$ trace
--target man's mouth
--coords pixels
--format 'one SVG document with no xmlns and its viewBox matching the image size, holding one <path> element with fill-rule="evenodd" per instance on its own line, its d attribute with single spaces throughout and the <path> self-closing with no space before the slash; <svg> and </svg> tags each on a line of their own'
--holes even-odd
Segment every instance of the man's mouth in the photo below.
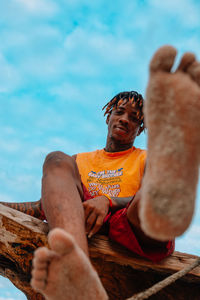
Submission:
<svg viewBox="0 0 200 300">
<path fill-rule="evenodd" d="M 128 128 L 126 128 L 122 126 L 116 126 L 116 128 L 125 132 L 129 131 L 126 129 Z"/>
</svg>

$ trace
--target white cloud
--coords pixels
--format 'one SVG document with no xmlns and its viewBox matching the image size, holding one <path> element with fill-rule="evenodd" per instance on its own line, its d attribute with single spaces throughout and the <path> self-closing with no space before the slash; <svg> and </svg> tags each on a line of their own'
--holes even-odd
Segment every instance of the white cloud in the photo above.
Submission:
<svg viewBox="0 0 200 300">
<path fill-rule="evenodd" d="M 52 16 L 56 14 L 58 10 L 58 6 L 57 6 L 55 1 L 47 0 L 14 0 L 17 4 L 21 5 L 25 10 L 32 14 L 38 14 L 48 16 Z"/>
<path fill-rule="evenodd" d="M 192 224 L 189 228 L 184 235 L 176 239 L 176 251 L 179 251 L 196 255 L 200 256 L 200 242 L 198 236 L 199 238 L 200 232 L 200 225 Z"/>
<path fill-rule="evenodd" d="M 49 139 L 49 143 L 53 145 L 54 145 L 54 149 L 50 150 L 52 151 L 56 151 L 57 150 L 62 151 L 70 155 L 76 154 L 81 152 L 85 152 L 87 148 L 79 143 L 65 138 L 56 137 L 52 137 Z"/>
<path fill-rule="evenodd" d="M 23 75 L 28 77 L 29 79 L 34 78 L 34 80 L 38 81 L 43 80 L 47 80 L 58 77 L 64 73 L 65 73 L 65 68 L 62 67 L 65 63 L 64 59 L 65 57 L 64 53 L 58 49 L 54 49 L 56 48 L 50 46 L 51 50 L 50 52 L 46 52 L 40 51 L 39 50 L 37 54 L 32 53 L 32 54 L 28 53 L 28 55 L 24 57 L 25 58 L 20 61 L 20 68 Z"/>
<path fill-rule="evenodd" d="M 24 300 L 26 299 L 25 295 L 14 286 L 7 278 L 0 276 L 0 300 Z"/>
<path fill-rule="evenodd" d="M 7 202 L 16 202 L 31 201 L 35 201 L 39 199 L 40 198 L 41 182 L 41 174 L 40 176 L 36 176 L 28 175 L 25 173 L 19 168 L 18 170 L 18 174 L 12 175 L 11 177 L 9 171 L 7 175 L 8 177 L 0 184 L 1 190 L 5 191 L 6 192 L 0 194 L 0 201 Z"/>
<path fill-rule="evenodd" d="M 69 80 L 62 83 L 58 85 L 51 87 L 49 91 L 51 95 L 56 96 L 61 99 L 66 101 L 70 101 L 74 103 L 87 103 L 87 105 L 93 105 L 98 104 L 100 109 L 104 105 L 107 100 L 106 98 L 105 100 L 105 95 L 111 95 L 112 91 L 109 85 L 103 85 L 100 83 L 92 83 L 88 82 L 83 84 L 82 83 L 80 84 L 74 83 Z M 65 104 L 66 106 L 66 112 L 67 110 L 67 104 Z M 76 111 L 73 112 L 76 113 Z"/>
<path fill-rule="evenodd" d="M 0 71 L 1 69 L 0 76 L 0 93 L 11 92 L 17 88 L 20 85 L 21 81 L 19 73 L 15 67 L 8 62 L 2 54 L 1 52 L 0 54 Z"/>
<path fill-rule="evenodd" d="M 194 53 L 197 57 L 199 59 L 200 57 L 199 52 L 200 46 L 200 42 L 199 38 L 195 35 L 196 36 L 184 37 L 177 43 L 178 50 L 181 49 L 181 52 L 179 52 L 179 56 L 183 54 L 185 51 L 189 51 Z"/>
<path fill-rule="evenodd" d="M 9 195 L 0 193 L 0 202 L 14 202 L 15 200 Z"/>
<path fill-rule="evenodd" d="M 40 157 L 45 157 L 50 151 L 50 150 L 46 145 L 44 146 L 40 146 L 32 148 L 32 150 L 28 152 L 28 157 L 33 158 L 31 159 L 36 160 Z"/>
<path fill-rule="evenodd" d="M 28 49 L 31 55 L 37 46 L 40 46 L 40 52 L 43 45 L 47 46 L 50 44 L 55 45 L 54 43 L 61 40 L 62 36 L 58 29 L 54 27 L 44 23 L 38 23 L 34 27 L 31 22 L 27 21 L 26 28 L 23 28 L 23 30 L 16 26 L 15 28 L 11 27 L 2 29 L 1 32 L 1 37 L 3 41 L 0 46 L 0 47 L 4 52 L 13 48 L 11 47 L 15 47 L 13 54 L 20 54 L 19 49 L 23 50 L 24 55 Z"/>
<path fill-rule="evenodd" d="M 76 85 L 69 82 L 65 82 L 60 85 L 50 88 L 50 93 L 64 99 L 73 99 L 73 101 L 75 101 L 79 102 L 82 97 L 82 94 L 80 88 Z"/>
<path fill-rule="evenodd" d="M 200 235 L 200 225 L 194 224 L 190 227 L 189 228 L 186 234 L 189 234 L 191 238 L 192 238 L 196 237 Z M 200 246 L 200 242 L 199 240 L 199 244 Z"/>
<path fill-rule="evenodd" d="M 16 129 L 12 127 L 8 126 L 1 126 L 0 128 L 1 134 L 5 136 L 14 135 L 16 133 Z"/>
<path fill-rule="evenodd" d="M 135 46 L 133 42 L 129 39 L 124 39 L 126 38 L 116 36 L 109 33 L 90 32 L 81 28 L 76 28 L 73 32 L 66 37 L 65 44 L 65 48 L 68 52 L 72 54 L 78 52 L 79 52 L 79 57 L 83 57 L 87 58 L 92 61 L 101 61 L 105 63 L 114 64 L 118 65 L 123 63 L 130 59 L 130 56 L 134 56 L 135 52 Z"/>
<path fill-rule="evenodd" d="M 6 31 L 5 29 L 1 31 L 1 38 L 3 42 L 0 46 L 1 48 L 4 52 L 12 48 L 13 47 L 15 47 L 15 50 L 17 50 L 17 47 L 22 47 L 26 46 L 27 42 L 30 37 L 28 36 L 23 32 L 19 32 L 19 30 L 13 30 L 15 29 L 9 30 L 7 29 Z"/>
<path fill-rule="evenodd" d="M 184 24 L 188 27 L 200 26 L 199 25 L 199 4 L 195 4 L 193 1 L 189 0 L 171 0 L 165 1 L 155 0 L 151 0 L 151 3 L 157 8 L 165 12 L 166 13 L 167 12 L 177 17 Z"/>
<path fill-rule="evenodd" d="M 15 179 L 15 180 L 12 185 L 17 189 L 15 190 L 27 190 L 31 187 L 33 186 L 33 182 L 35 186 L 36 182 L 36 180 L 35 176 L 31 175 L 23 174 L 18 175 Z"/>
<path fill-rule="evenodd" d="M 1 151 L 5 151 L 7 153 L 13 153 L 17 151 L 22 147 L 21 143 L 17 140 L 6 140 L 0 139 Z"/>
</svg>

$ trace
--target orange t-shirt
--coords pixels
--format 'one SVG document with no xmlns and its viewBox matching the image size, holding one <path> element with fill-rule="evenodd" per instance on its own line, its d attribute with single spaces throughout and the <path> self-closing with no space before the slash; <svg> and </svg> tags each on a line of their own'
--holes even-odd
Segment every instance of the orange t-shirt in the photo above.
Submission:
<svg viewBox="0 0 200 300">
<path fill-rule="evenodd" d="M 99 196 L 103 194 L 108 195 L 112 197 L 126 197 L 133 196 L 139 190 L 144 171 L 145 162 L 146 158 L 146 151 L 138 148 L 133 147 L 127 150 L 119 152 L 106 152 L 104 149 L 91 152 L 77 154 L 76 160 L 81 178 L 83 183 L 89 192 L 91 196 Z"/>
</svg>

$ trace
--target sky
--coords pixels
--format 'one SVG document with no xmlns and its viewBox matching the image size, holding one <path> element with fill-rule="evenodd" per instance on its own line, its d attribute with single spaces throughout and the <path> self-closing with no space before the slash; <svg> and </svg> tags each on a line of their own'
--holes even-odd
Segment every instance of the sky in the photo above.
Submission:
<svg viewBox="0 0 200 300">
<path fill-rule="evenodd" d="M 200 2 L 196 0 L 170 0 L 166 1 L 154 0 L 119 0 L 113 1 L 97 0 L 93 1 L 69 0 L 0 0 L 0 154 L 0 201 L 12 202 L 33 201 L 40 199 L 42 166 L 46 155 L 51 151 L 60 150 L 71 155 L 80 152 L 90 151 L 105 147 L 107 129 L 101 108 L 118 92 L 129 90 L 136 90 L 144 95 L 148 79 L 148 65 L 151 58 L 156 49 L 165 44 L 170 44 L 177 48 L 178 52 L 176 64 L 185 51 L 193 51 L 200 60 L 199 52 L 200 46 Z M 191 226 L 183 236 L 177 239 L 176 246 L 177 251 L 200 255 L 200 187 L 198 186 L 195 215 Z M 27 298 L 11 284 L 7 279 L 0 277 L 0 300 L 22 300 Z M 135 145 L 142 148 L 146 148 L 147 134 L 142 134 L 136 141 Z"/>
</svg>

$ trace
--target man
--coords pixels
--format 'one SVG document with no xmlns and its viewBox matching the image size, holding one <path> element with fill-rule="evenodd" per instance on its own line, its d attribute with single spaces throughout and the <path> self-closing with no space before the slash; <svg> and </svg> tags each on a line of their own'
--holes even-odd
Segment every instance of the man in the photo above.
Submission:
<svg viewBox="0 0 200 300">
<path fill-rule="evenodd" d="M 146 155 L 144 151 L 134 148 L 133 144 L 136 136 L 142 132 L 144 128 L 142 107 L 143 109 L 143 99 L 141 95 L 136 92 L 125 92 L 117 95 L 106 105 L 106 110 L 108 129 L 107 141 L 105 149 L 95 151 L 88 153 L 83 153 L 76 155 L 72 158 L 61 152 L 54 152 L 49 154 L 45 160 L 43 172 L 42 191 L 42 205 L 49 224 L 50 228 L 60 227 L 72 234 L 81 248 L 87 253 L 87 243 L 85 235 L 85 230 L 89 238 L 103 227 L 105 232 L 108 226 L 108 234 L 111 239 L 117 241 L 131 250 L 141 255 L 154 260 L 159 260 L 173 252 L 174 247 L 173 242 L 167 242 L 163 243 L 149 238 L 141 231 L 137 208 L 138 196 L 130 203 L 133 198 L 140 187 L 144 169 Z M 127 203 L 131 204 L 126 209 Z M 152 248 L 157 249 L 152 252 Z"/>
<path fill-rule="evenodd" d="M 90 238 L 100 230 L 114 240 L 136 253 L 154 261 L 160 260 L 174 251 L 174 241 L 160 241 L 150 238 L 142 231 L 138 215 L 138 203 L 140 199 L 139 191 L 144 171 L 146 156 L 145 151 L 133 147 L 134 139 L 144 130 L 143 113 L 143 99 L 141 95 L 134 91 L 117 94 L 105 107 L 107 118 L 108 131 L 106 145 L 104 149 L 91 152 L 78 154 L 71 157 L 61 152 L 50 153 L 46 158 L 43 169 L 42 190 L 42 207 L 46 216 L 50 229 L 61 228 L 65 231 L 52 231 L 54 243 L 62 243 L 63 239 L 66 243 L 68 251 L 74 254 L 67 257 L 67 261 L 74 261 L 74 278 L 81 276 L 90 277 L 87 273 L 91 274 L 89 281 L 93 282 L 93 277 L 96 277 L 93 294 L 95 299 L 107 299 L 106 294 L 93 270 L 85 272 L 86 263 L 82 269 L 82 263 L 88 255 L 88 248 L 86 234 Z M 46 249 L 40 249 L 34 266 L 39 262 L 39 269 L 33 269 L 32 286 L 47 297 L 51 296 L 56 288 L 54 276 L 59 273 L 56 264 L 52 275 L 47 280 L 53 283 L 47 294 L 43 290 L 43 283 L 41 276 L 46 278 L 46 270 L 40 267 L 40 263 L 48 265 L 49 255 L 54 255 L 51 251 L 46 254 Z M 69 250 L 74 248 L 74 242 L 76 243 L 78 252 Z M 65 233 L 70 233 L 74 241 L 69 238 Z M 74 295 L 75 291 L 70 290 L 66 293 Z M 91 288 L 84 282 L 85 289 Z M 56 294 L 57 299 L 64 296 Z M 87 291 L 85 298 L 90 298 Z M 82 291 L 80 299 L 84 298 Z M 54 232 L 58 232 L 55 238 Z M 43 255 L 47 258 L 43 261 Z M 54 247 L 49 240 L 51 247 Z M 66 299 L 71 299 L 68 295 Z M 80 270 L 77 265 L 81 266 Z M 59 253 L 60 247 L 58 244 Z"/>
<path fill-rule="evenodd" d="M 138 202 L 140 199 L 140 195 L 139 191 L 144 171 L 146 156 L 146 151 L 132 147 L 136 137 L 144 130 L 143 99 L 141 95 L 134 91 L 118 94 L 113 98 L 104 106 L 108 131 L 106 145 L 105 149 L 95 151 L 88 153 L 80 153 L 72 157 L 58 151 L 50 153 L 46 158 L 43 169 L 42 190 L 42 199 L 41 201 L 43 210 L 41 215 L 45 215 L 49 225 L 50 229 L 59 227 L 72 234 L 78 244 L 84 252 L 88 255 L 86 235 L 90 238 L 100 230 L 112 239 L 134 252 L 153 261 L 158 261 L 171 254 L 174 249 L 174 241 L 166 241 L 162 242 L 147 236 L 141 229 L 140 222 L 138 216 Z M 29 205 L 35 206 L 40 204 L 37 202 Z M 38 210 L 33 209 L 33 214 L 35 215 Z M 24 204 L 27 208 L 28 204 Z"/>
<path fill-rule="evenodd" d="M 74 159 L 60 152 L 53 153 L 48 155 L 44 164 L 42 186 L 42 203 L 50 228 L 62 228 L 51 230 L 49 237 L 49 242 L 51 249 L 41 248 L 35 252 L 31 285 L 49 300 L 61 299 L 109 299 L 96 273 L 89 262 L 85 227 L 89 238 L 100 229 L 108 224 L 108 235 L 131 250 L 152 260 L 160 259 L 172 253 L 174 244 L 168 240 L 182 234 L 189 224 L 192 218 L 198 174 L 200 140 L 199 136 L 200 98 L 200 66 L 192 53 L 185 53 L 176 72 L 170 73 L 176 53 L 175 49 L 169 46 L 165 46 L 157 51 L 150 64 L 150 78 L 147 90 L 147 103 L 145 107 L 145 119 L 149 131 L 147 164 L 143 181 L 143 176 L 145 156 L 144 152 L 133 147 L 134 139 L 143 130 L 143 120 L 140 108 L 142 104 L 140 95 L 138 102 L 129 94 L 119 99 L 113 99 L 107 106 L 108 137 L 105 149 L 89 154 L 78 154 Z M 105 169 L 105 165 L 111 160 L 119 160 L 123 167 L 111 169 Z M 87 200 L 86 186 L 95 193 L 101 191 L 100 196 Z M 135 168 L 135 173 L 125 180 L 128 199 L 123 192 L 123 176 L 129 176 L 129 170 L 128 165 L 131 173 Z M 92 169 L 99 162 L 93 159 L 98 158 L 101 169 Z M 112 179 L 118 177 L 118 183 L 112 184 Z M 120 197 L 109 197 L 111 191 Z M 93 167 L 88 171 L 87 163 Z M 103 188 L 106 181 L 107 187 Z"/>
</svg>

